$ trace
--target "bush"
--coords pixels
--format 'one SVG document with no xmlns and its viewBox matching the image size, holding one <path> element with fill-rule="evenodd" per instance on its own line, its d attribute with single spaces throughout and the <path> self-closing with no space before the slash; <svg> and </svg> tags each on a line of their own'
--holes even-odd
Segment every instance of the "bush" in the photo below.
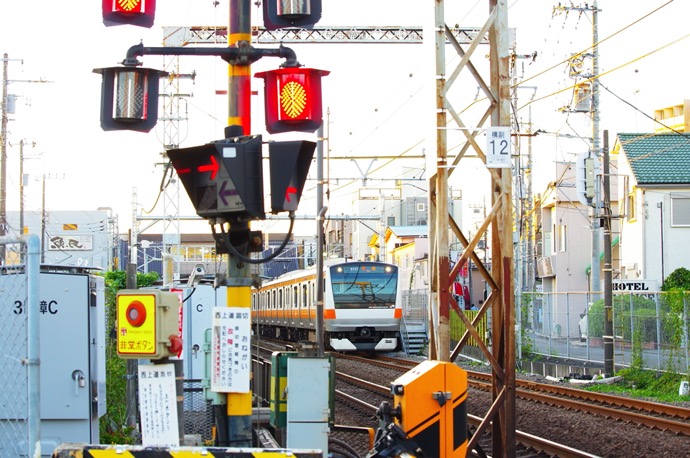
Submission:
<svg viewBox="0 0 690 458">
<path fill-rule="evenodd" d="M 656 328 L 656 303 L 648 298 L 640 295 L 621 294 L 613 296 L 613 326 L 616 333 L 622 332 L 623 340 L 633 341 L 633 328 L 637 336 L 641 337 L 642 341 L 651 342 L 657 341 Z M 588 312 L 588 336 L 593 337 L 602 337 L 604 333 L 604 300 L 602 299 L 593 303 Z M 631 303 L 633 318 L 631 324 Z"/>
<path fill-rule="evenodd" d="M 125 360 L 117 356 L 116 339 L 116 300 L 117 292 L 126 287 L 126 271 L 107 271 L 105 275 L 106 350 L 106 372 L 107 376 L 106 389 L 106 413 L 101 419 L 99 425 L 100 441 L 104 444 L 133 444 L 135 435 L 133 429 L 127 425 L 128 406 L 136 406 L 136 400 L 126 400 L 127 374 L 127 366 Z M 137 273 L 137 284 L 141 287 L 151 286 L 160 278 L 156 272 L 145 274 Z"/>
</svg>

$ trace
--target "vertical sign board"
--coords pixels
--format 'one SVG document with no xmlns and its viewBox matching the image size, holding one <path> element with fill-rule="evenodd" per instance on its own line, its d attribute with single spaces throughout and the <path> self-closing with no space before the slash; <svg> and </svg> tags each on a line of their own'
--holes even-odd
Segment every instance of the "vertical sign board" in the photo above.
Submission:
<svg viewBox="0 0 690 458">
<path fill-rule="evenodd" d="M 139 400 L 141 416 L 142 445 L 146 446 L 173 447 L 179 446 L 179 435 L 176 400 L 175 371 L 173 364 L 161 364 L 149 365 L 139 364 L 138 368 L 139 386 Z"/>
<path fill-rule="evenodd" d="M 511 168 L 511 142 L 510 127 L 505 126 L 492 126 L 487 129 L 486 168 Z"/>
<path fill-rule="evenodd" d="M 211 389 L 215 392 L 227 392 L 245 393 L 250 391 L 250 340 L 251 336 L 250 309 L 245 307 L 214 307 L 212 325 L 212 360 Z"/>
</svg>

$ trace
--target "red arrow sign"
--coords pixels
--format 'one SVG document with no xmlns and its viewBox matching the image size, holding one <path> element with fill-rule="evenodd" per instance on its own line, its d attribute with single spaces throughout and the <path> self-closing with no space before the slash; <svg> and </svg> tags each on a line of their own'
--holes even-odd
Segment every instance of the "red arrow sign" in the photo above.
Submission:
<svg viewBox="0 0 690 458">
<path fill-rule="evenodd" d="M 198 167 L 198 171 L 201 172 L 211 172 L 210 179 L 214 180 L 217 173 L 219 169 L 219 165 L 215 157 L 214 156 L 210 156 L 211 164 L 202 165 Z"/>
<path fill-rule="evenodd" d="M 290 199 L 290 194 L 295 194 L 297 193 L 297 189 L 294 187 L 292 187 L 288 186 L 286 190 L 285 197 L 286 201 L 288 202 L 292 201 Z"/>
</svg>

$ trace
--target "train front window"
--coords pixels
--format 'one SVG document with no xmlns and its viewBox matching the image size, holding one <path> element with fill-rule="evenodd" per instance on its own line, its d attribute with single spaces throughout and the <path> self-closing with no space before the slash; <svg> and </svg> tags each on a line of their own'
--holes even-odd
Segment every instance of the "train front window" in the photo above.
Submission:
<svg viewBox="0 0 690 458">
<path fill-rule="evenodd" d="M 330 273 L 335 309 L 380 308 L 391 308 L 395 306 L 398 280 L 398 270 L 396 266 L 367 263 L 349 263 L 330 267 Z"/>
</svg>

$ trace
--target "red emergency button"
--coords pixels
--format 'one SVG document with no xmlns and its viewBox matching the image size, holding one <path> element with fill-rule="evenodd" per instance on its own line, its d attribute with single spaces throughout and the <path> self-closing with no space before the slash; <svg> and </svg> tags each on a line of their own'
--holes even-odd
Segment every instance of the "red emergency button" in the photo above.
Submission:
<svg viewBox="0 0 690 458">
<path fill-rule="evenodd" d="M 146 320 L 146 309 L 143 303 L 137 300 L 130 302 L 125 312 L 127 320 L 131 326 L 136 327 L 140 327 Z"/>
</svg>

